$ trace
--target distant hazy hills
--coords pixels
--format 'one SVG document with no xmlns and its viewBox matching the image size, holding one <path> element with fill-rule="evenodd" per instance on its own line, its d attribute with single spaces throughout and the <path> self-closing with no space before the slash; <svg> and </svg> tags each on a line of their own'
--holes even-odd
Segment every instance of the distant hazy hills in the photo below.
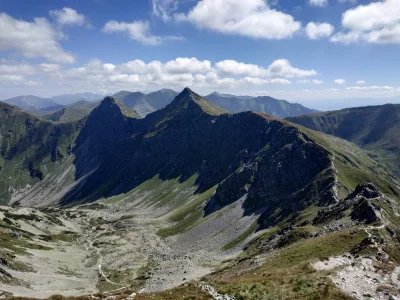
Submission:
<svg viewBox="0 0 400 300">
<path fill-rule="evenodd" d="M 290 121 L 318 131 L 337 136 L 352 142 L 374 154 L 380 161 L 385 163 L 385 164 L 400 175 L 400 104 L 386 104 L 386 105 L 362 107 L 350 108 L 341 110 L 287 118 Z"/>
<path fill-rule="evenodd" d="M 38 97 L 33 95 L 27 95 L 25 96 L 19 96 L 8 99 L 2 101 L 4 102 L 18 107 L 24 110 L 40 116 L 59 110 L 63 108 L 63 106 L 55 102 L 50 99 Z"/>
<path fill-rule="evenodd" d="M 92 101 L 100 101 L 103 97 L 104 99 L 104 95 L 97 94 L 91 93 L 78 93 L 74 94 L 66 94 L 52 97 L 51 99 L 59 104 L 67 106 L 81 100 Z"/>
<path fill-rule="evenodd" d="M 283 100 L 279 100 L 271 97 L 265 96 L 259 97 L 241 96 L 237 96 L 225 94 L 220 94 L 215 92 L 205 97 L 205 98 L 216 105 L 222 107 L 227 110 L 233 113 L 236 113 L 244 111 L 254 111 L 263 112 L 269 115 L 277 117 L 282 118 L 290 116 L 295 116 L 317 112 L 317 110 L 307 108 L 299 104 L 295 103 L 291 103 L 287 101 Z"/>
<path fill-rule="evenodd" d="M 134 110 L 138 113 L 143 117 L 159 109 L 163 108 L 174 100 L 178 93 L 172 90 L 168 89 L 163 89 L 158 91 L 147 94 L 141 92 L 137 92 L 121 91 L 113 95 L 114 98 L 122 102 L 125 106 Z"/>
<path fill-rule="evenodd" d="M 95 107 L 99 105 L 100 101 L 92 102 L 84 100 L 80 100 L 62 109 L 57 111 L 50 114 L 44 115 L 43 117 L 49 120 L 56 122 L 68 122 L 78 120 L 83 118 L 90 114 L 90 113 Z"/>
<path fill-rule="evenodd" d="M 290 116 L 296 116 L 316 112 L 316 110 L 310 109 L 298 104 L 294 104 L 284 100 L 278 100 L 268 96 L 262 97 L 240 96 L 225 94 L 220 94 L 215 92 L 203 98 L 216 105 L 232 113 L 236 113 L 246 111 L 254 111 L 263 112 L 270 115 L 282 118 Z M 139 92 L 134 92 L 122 91 L 112 96 L 121 101 L 128 107 L 135 110 L 143 117 L 150 113 L 160 109 L 164 107 L 171 102 L 178 94 L 174 90 L 165 89 L 148 94 L 146 94 Z"/>
<path fill-rule="evenodd" d="M 43 116 L 48 119 L 54 121 L 66 122 L 80 119 L 88 115 L 92 109 L 98 105 L 103 97 L 101 95 L 90 93 L 79 93 L 75 94 L 69 94 L 52 97 L 51 99 L 42 98 L 34 96 L 20 96 L 2 101 L 11 104 L 30 112 L 39 116 Z M 214 93 L 204 97 L 212 103 L 232 113 L 236 113 L 246 111 L 254 111 L 263 112 L 269 115 L 281 118 L 312 113 L 317 111 L 305 107 L 299 104 L 293 103 L 283 100 L 278 100 L 268 96 L 262 97 L 238 96 L 214 92 Z M 140 92 L 120 91 L 112 96 L 127 107 L 134 110 L 142 117 L 165 107 L 174 100 L 178 93 L 170 89 L 164 89 L 147 94 Z"/>
</svg>

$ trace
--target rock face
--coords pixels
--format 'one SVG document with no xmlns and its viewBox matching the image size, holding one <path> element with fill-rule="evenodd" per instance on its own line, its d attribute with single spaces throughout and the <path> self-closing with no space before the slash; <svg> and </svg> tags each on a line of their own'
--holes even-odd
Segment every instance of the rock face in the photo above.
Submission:
<svg viewBox="0 0 400 300">
<path fill-rule="evenodd" d="M 361 222 L 368 224 L 380 221 L 382 217 L 378 207 L 373 205 L 373 203 L 369 200 L 377 198 L 384 196 L 375 185 L 371 183 L 365 183 L 357 186 L 354 192 L 349 195 L 348 199 L 356 202 L 352 211 L 351 214 L 352 219 Z"/>
<path fill-rule="evenodd" d="M 358 202 L 354 207 L 354 208 L 351 214 L 352 219 L 355 220 L 369 224 L 376 222 L 381 221 L 382 217 L 380 212 L 379 212 L 377 207 L 373 206 L 373 204 L 369 201 L 365 199 L 362 199 L 358 201 Z"/>
<path fill-rule="evenodd" d="M 314 219 L 312 224 L 326 224 L 335 220 L 341 219 L 347 216 L 351 218 L 353 221 L 368 224 L 382 221 L 382 215 L 379 206 L 374 204 L 374 201 L 382 201 L 386 197 L 373 183 L 365 183 L 363 184 L 359 184 L 349 196 L 335 205 L 328 208 L 320 210 Z"/>
<path fill-rule="evenodd" d="M 362 198 L 371 199 L 376 198 L 382 196 L 382 194 L 376 186 L 372 183 L 365 183 L 363 184 L 359 184 L 356 188 L 348 197 L 348 199 L 358 199 Z"/>
</svg>

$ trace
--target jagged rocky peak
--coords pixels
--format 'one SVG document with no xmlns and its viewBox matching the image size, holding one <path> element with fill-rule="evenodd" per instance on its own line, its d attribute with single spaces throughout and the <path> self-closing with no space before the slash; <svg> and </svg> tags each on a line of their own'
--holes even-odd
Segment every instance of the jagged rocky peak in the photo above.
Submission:
<svg viewBox="0 0 400 300">
<path fill-rule="evenodd" d="M 362 198 L 371 199 L 380 197 L 382 194 L 378 188 L 372 183 L 362 183 L 364 184 L 359 184 L 355 189 L 348 197 L 348 199 L 358 199 Z"/>
</svg>

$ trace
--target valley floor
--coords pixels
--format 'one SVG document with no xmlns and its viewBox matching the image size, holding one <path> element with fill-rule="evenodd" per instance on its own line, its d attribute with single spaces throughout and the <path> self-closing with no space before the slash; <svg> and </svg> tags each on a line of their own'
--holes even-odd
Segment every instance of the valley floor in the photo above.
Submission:
<svg viewBox="0 0 400 300">
<path fill-rule="evenodd" d="M 0 297 L 14 296 L 44 298 L 57 294 L 65 296 L 100 295 L 97 299 L 124 293 L 125 297 L 113 299 L 134 299 L 223 299 L 227 300 L 258 299 L 397 299 L 400 295 L 400 259 L 397 230 L 389 220 L 398 224 L 398 208 L 394 202 L 382 196 L 371 199 L 388 209 L 380 209 L 381 219 L 370 225 L 355 221 L 349 217 L 352 205 L 338 220 L 334 207 L 329 208 L 325 214 L 320 214 L 319 208 L 311 207 L 301 212 L 291 222 L 254 233 L 257 215 L 244 216 L 242 205 L 239 201 L 209 215 L 188 222 L 187 218 L 191 216 L 184 206 L 157 206 L 157 201 L 150 205 L 147 199 L 148 193 L 125 195 L 121 198 L 111 198 L 87 205 L 67 209 L 47 208 L 0 207 Z M 184 204 L 190 207 L 194 198 Z M 184 217 L 179 218 L 183 208 Z"/>
<path fill-rule="evenodd" d="M 227 242 L 216 237 L 208 239 L 207 234 L 217 236 L 216 232 L 202 228 L 203 238 L 194 238 L 193 234 L 186 234 L 176 237 L 160 238 L 159 230 L 171 225 L 167 218 L 153 215 L 151 208 L 129 207 L 123 202 L 109 206 L 101 204 L 95 204 L 69 209 L 41 209 L 0 207 L 0 216 L 8 222 L 1 229 L 1 239 L 6 242 L 0 250 L 0 257 L 9 257 L 8 263 L 0 266 L 9 276 L 0 273 L 0 294 L 17 296 L 45 298 L 57 294 L 68 296 L 78 296 L 98 293 L 111 294 L 119 291 L 130 290 L 139 293 L 153 292 L 172 288 L 193 280 L 198 279 L 211 272 L 224 261 L 236 255 L 238 251 L 232 251 L 225 255 L 220 249 Z M 238 218 L 243 213 L 238 211 Z M 248 218 L 250 223 L 255 218 Z"/>
</svg>

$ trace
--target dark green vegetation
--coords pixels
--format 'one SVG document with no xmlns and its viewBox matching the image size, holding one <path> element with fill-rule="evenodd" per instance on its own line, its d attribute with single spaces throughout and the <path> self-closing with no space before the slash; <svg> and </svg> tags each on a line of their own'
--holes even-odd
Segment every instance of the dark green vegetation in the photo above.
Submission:
<svg viewBox="0 0 400 300">
<path fill-rule="evenodd" d="M 279 100 L 271 97 L 266 96 L 256 97 L 238 96 L 222 94 L 215 92 L 205 97 L 205 98 L 216 105 L 225 109 L 232 113 L 237 113 L 245 111 L 253 111 L 262 112 L 275 117 L 282 118 L 292 116 L 296 116 L 316 112 L 316 110 L 310 109 L 296 103 L 291 103 L 287 101 L 283 100 Z"/>
<path fill-rule="evenodd" d="M 318 131 L 337 136 L 352 142 L 368 151 L 373 156 L 399 175 L 400 171 L 400 105 L 390 104 L 385 105 L 352 108 L 335 111 L 307 115 L 289 118 L 287 120 Z"/>
</svg>

